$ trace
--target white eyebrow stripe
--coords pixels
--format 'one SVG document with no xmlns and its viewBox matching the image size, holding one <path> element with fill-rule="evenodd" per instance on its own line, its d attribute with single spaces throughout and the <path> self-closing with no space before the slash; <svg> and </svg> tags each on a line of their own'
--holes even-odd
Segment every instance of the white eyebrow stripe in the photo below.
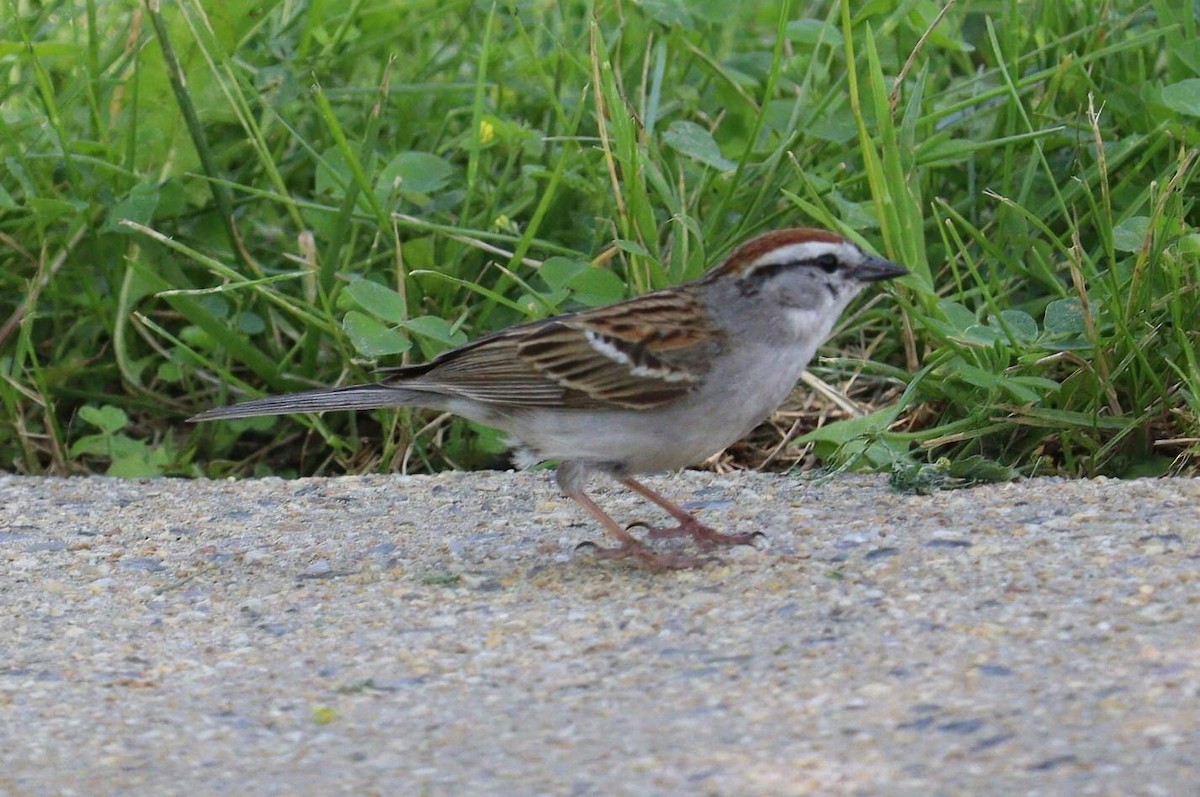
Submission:
<svg viewBox="0 0 1200 797">
<path fill-rule="evenodd" d="M 749 270 L 764 266 L 777 265 L 785 263 L 812 260 L 824 254 L 836 254 L 841 262 L 852 263 L 856 262 L 859 250 L 850 242 L 806 241 L 777 247 L 765 253 L 749 265 Z"/>
</svg>

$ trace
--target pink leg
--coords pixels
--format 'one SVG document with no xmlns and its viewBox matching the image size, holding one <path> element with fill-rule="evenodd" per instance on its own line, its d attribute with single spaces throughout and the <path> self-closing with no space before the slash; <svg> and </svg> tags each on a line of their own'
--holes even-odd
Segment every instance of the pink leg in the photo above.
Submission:
<svg viewBox="0 0 1200 797">
<path fill-rule="evenodd" d="M 678 522 L 679 526 L 664 528 L 648 527 L 648 536 L 655 538 L 682 536 L 690 536 L 703 547 L 712 547 L 718 545 L 741 545 L 752 544 L 756 537 L 760 536 L 759 531 L 732 535 L 719 532 L 701 523 L 697 518 L 663 496 L 630 477 L 621 478 L 622 484 L 668 512 Z"/>
<path fill-rule="evenodd" d="M 701 558 L 655 552 L 624 529 L 579 488 L 565 489 L 566 495 L 581 505 L 604 526 L 607 531 L 620 542 L 616 548 L 598 548 L 595 554 L 602 558 L 635 558 L 652 570 L 688 569 L 703 566 L 707 561 Z"/>
</svg>

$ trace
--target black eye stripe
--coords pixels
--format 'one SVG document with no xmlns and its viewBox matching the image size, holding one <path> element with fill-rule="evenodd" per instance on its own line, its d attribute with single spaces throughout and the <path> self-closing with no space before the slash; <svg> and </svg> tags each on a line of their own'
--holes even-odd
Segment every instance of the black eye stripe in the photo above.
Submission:
<svg viewBox="0 0 1200 797">
<path fill-rule="evenodd" d="M 767 280 L 787 269 L 802 266 L 816 267 L 827 273 L 833 274 L 842 265 L 837 256 L 832 253 L 825 253 L 811 259 L 790 261 L 760 265 L 751 270 L 748 276 L 756 280 Z"/>
<path fill-rule="evenodd" d="M 766 280 L 780 273 L 784 270 L 801 264 L 795 261 L 788 261 L 788 262 L 768 264 L 756 267 L 750 272 L 749 276 L 756 280 Z"/>
</svg>

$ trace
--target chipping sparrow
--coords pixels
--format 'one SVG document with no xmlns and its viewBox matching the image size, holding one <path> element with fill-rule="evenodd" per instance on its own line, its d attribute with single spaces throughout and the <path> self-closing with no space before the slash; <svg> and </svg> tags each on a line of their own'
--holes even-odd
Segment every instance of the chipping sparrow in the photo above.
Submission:
<svg viewBox="0 0 1200 797">
<path fill-rule="evenodd" d="M 704 560 L 654 551 L 618 524 L 584 492 L 589 473 L 606 473 L 672 515 L 678 526 L 648 529 L 648 537 L 689 535 L 701 546 L 750 543 L 757 534 L 726 535 L 704 525 L 690 513 L 633 479 L 631 474 L 680 468 L 700 461 L 746 435 L 785 399 L 846 306 L 866 284 L 907 274 L 905 268 L 866 252 L 837 234 L 817 229 L 785 229 L 754 236 L 700 279 L 599 308 L 565 314 L 505 329 L 443 353 L 426 364 L 384 369 L 381 382 L 267 397 L 200 413 L 192 421 L 302 412 L 411 406 L 447 411 L 508 432 L 526 462 L 558 459 L 557 481 L 564 493 L 587 509 L 620 544 L 598 552 L 607 558 L 633 557 L 653 568 L 693 567 Z"/>
</svg>

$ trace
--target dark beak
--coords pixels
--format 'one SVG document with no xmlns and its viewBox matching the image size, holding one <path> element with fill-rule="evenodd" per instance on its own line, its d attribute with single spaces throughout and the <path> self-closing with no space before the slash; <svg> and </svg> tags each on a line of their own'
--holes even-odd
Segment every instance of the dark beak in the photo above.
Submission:
<svg viewBox="0 0 1200 797">
<path fill-rule="evenodd" d="M 853 270 L 852 275 L 855 279 L 861 282 L 873 282 L 891 279 L 903 276 L 909 273 L 906 268 L 883 258 L 868 254 L 865 259 Z"/>
</svg>

